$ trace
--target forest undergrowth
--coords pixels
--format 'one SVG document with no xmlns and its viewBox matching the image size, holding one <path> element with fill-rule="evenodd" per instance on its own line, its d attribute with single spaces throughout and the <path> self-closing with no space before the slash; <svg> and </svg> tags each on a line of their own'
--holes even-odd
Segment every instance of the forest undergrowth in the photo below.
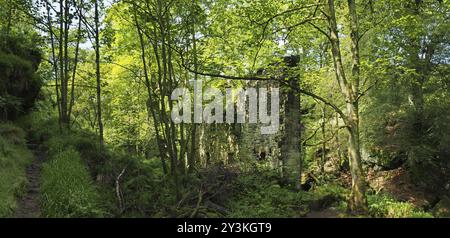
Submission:
<svg viewBox="0 0 450 238">
<path fill-rule="evenodd" d="M 156 158 L 148 159 L 140 157 L 129 158 L 126 154 L 117 152 L 109 147 L 104 153 L 110 163 L 100 164 L 96 160 L 98 152 L 94 135 L 81 131 L 72 131 L 70 137 L 60 133 L 55 119 L 49 118 L 42 119 L 42 113 L 34 113 L 18 122 L 28 133 L 28 140 L 38 144 L 46 153 L 46 160 L 43 166 L 40 188 L 40 201 L 43 217 L 210 217 L 251 218 L 284 217 L 307 217 L 311 213 L 334 217 L 356 217 L 347 211 L 347 201 L 350 191 L 345 182 L 333 183 L 331 178 L 309 184 L 308 191 L 299 191 L 283 186 L 275 171 L 254 164 L 253 170 L 245 172 L 238 167 L 218 165 L 203 169 L 183 178 L 185 189 L 181 200 L 176 200 L 169 178 L 163 174 L 160 161 Z M 32 161 L 32 154 L 25 147 L 25 131 L 11 124 L 4 124 L 0 131 L 5 141 L 3 145 L 4 155 L 8 155 L 15 149 L 26 155 L 27 160 L 23 162 L 18 161 L 12 157 L 4 157 L 3 163 L 11 168 L 19 166 L 13 173 L 23 177 L 15 177 L 16 182 L 1 185 L 10 187 L 1 191 L 12 191 L 1 196 L 10 196 L 10 203 L 3 203 L 2 216 L 11 216 L 16 206 L 15 200 L 23 196 L 25 166 Z M 433 212 L 427 205 L 417 206 L 410 201 L 401 201 L 394 198 L 396 194 L 380 191 L 374 191 L 368 196 L 369 212 L 361 217 L 433 217 Z M 14 162 L 23 164 L 6 164 Z"/>
</svg>

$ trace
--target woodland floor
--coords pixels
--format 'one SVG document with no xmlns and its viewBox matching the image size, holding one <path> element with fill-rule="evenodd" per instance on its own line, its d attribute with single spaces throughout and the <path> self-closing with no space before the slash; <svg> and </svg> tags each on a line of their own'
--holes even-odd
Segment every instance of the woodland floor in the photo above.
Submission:
<svg viewBox="0 0 450 238">
<path fill-rule="evenodd" d="M 339 217 L 339 213 L 332 208 L 326 208 L 328 209 L 320 210 L 313 210 L 309 212 L 306 216 L 306 218 L 337 218 Z"/>
<path fill-rule="evenodd" d="M 42 163 L 44 159 L 44 153 L 36 149 L 35 149 L 33 145 L 29 145 L 30 149 L 34 152 L 35 158 L 31 165 L 27 169 L 27 179 L 28 183 L 27 186 L 26 193 L 18 202 L 18 207 L 16 211 L 15 218 L 38 218 L 41 216 L 41 212 L 39 198 L 39 191 L 40 179 L 41 175 Z"/>
<path fill-rule="evenodd" d="M 423 193 L 418 191 L 412 184 L 409 177 L 404 168 L 399 168 L 394 170 L 377 172 L 370 171 L 368 175 L 368 179 L 370 186 L 378 192 L 382 190 L 390 193 L 397 199 L 410 202 L 418 206 L 424 206 L 431 200 Z M 15 216 L 17 218 L 37 218 L 41 217 L 41 211 L 39 197 L 39 192 L 42 164 L 45 159 L 45 153 L 39 150 L 39 146 L 29 145 L 29 149 L 34 153 L 34 159 L 32 164 L 27 167 L 26 174 L 28 182 L 25 195 L 17 201 L 18 205 Z M 319 210 L 312 210 L 306 214 L 305 218 L 338 218 L 342 214 L 333 207 L 329 207 Z"/>
<path fill-rule="evenodd" d="M 382 171 L 375 173 L 373 171 L 369 171 L 368 176 L 368 180 L 371 186 L 376 192 L 383 191 L 387 192 L 391 195 L 398 200 L 411 203 L 418 207 L 422 207 L 427 205 L 435 199 L 433 195 L 425 193 L 426 192 L 420 190 L 412 181 L 405 168 L 401 167 L 393 170 L 386 171 Z"/>
</svg>

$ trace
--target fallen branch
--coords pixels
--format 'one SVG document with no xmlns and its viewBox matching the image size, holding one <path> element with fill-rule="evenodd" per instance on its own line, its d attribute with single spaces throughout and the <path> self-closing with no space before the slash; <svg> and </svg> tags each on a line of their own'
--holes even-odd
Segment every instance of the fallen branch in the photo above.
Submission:
<svg viewBox="0 0 450 238">
<path fill-rule="evenodd" d="M 121 172 L 117 177 L 115 181 L 116 187 L 116 194 L 118 201 L 119 205 L 120 213 L 123 213 L 124 211 L 123 197 L 123 193 L 121 192 L 120 185 L 120 180 L 121 178 L 125 173 L 128 166 L 128 164 Z"/>
<path fill-rule="evenodd" d="M 198 196 L 198 200 L 196 206 L 196 207 L 192 213 L 191 212 L 190 218 L 194 218 L 196 217 L 201 206 L 200 206 L 202 202 L 203 198 L 203 193 L 201 189 L 200 190 Z"/>
<path fill-rule="evenodd" d="M 225 215 L 229 212 L 226 210 L 227 209 L 223 207 L 210 201 L 211 200 L 208 200 L 204 202 L 205 206 L 209 209 L 216 211 L 223 215 Z"/>
</svg>

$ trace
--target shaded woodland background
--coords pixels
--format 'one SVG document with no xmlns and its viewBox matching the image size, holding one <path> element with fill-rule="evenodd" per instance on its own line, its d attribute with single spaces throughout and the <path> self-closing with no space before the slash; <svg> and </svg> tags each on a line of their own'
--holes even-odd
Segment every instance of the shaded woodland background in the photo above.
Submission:
<svg viewBox="0 0 450 238">
<path fill-rule="evenodd" d="M 450 217 L 450 157 L 449 0 L 297 0 L 170 0 L 105 1 L 97 0 L 0 0 L 0 217 L 361 217 Z M 275 135 L 261 135 L 258 124 L 175 124 L 171 119 L 171 111 L 177 104 L 169 98 L 175 88 L 186 87 L 193 93 L 193 80 L 203 80 L 203 88 L 280 87 L 281 128 Z"/>
</svg>

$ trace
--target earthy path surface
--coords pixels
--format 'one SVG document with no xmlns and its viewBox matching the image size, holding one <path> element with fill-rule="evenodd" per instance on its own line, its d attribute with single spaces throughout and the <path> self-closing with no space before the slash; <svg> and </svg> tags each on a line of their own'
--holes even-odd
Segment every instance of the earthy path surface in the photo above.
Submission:
<svg viewBox="0 0 450 238">
<path fill-rule="evenodd" d="M 27 176 L 28 182 L 26 195 L 18 201 L 18 207 L 15 217 L 18 218 L 39 218 L 41 214 L 40 208 L 39 197 L 39 184 L 41 172 L 42 163 L 44 158 L 44 154 L 35 147 L 37 146 L 29 145 L 30 150 L 34 151 L 35 159 L 31 165 L 27 169 Z"/>
<path fill-rule="evenodd" d="M 337 218 L 339 217 L 337 212 L 333 209 L 332 208 L 328 208 L 320 211 L 313 211 L 309 212 L 306 216 L 306 218 Z"/>
</svg>

